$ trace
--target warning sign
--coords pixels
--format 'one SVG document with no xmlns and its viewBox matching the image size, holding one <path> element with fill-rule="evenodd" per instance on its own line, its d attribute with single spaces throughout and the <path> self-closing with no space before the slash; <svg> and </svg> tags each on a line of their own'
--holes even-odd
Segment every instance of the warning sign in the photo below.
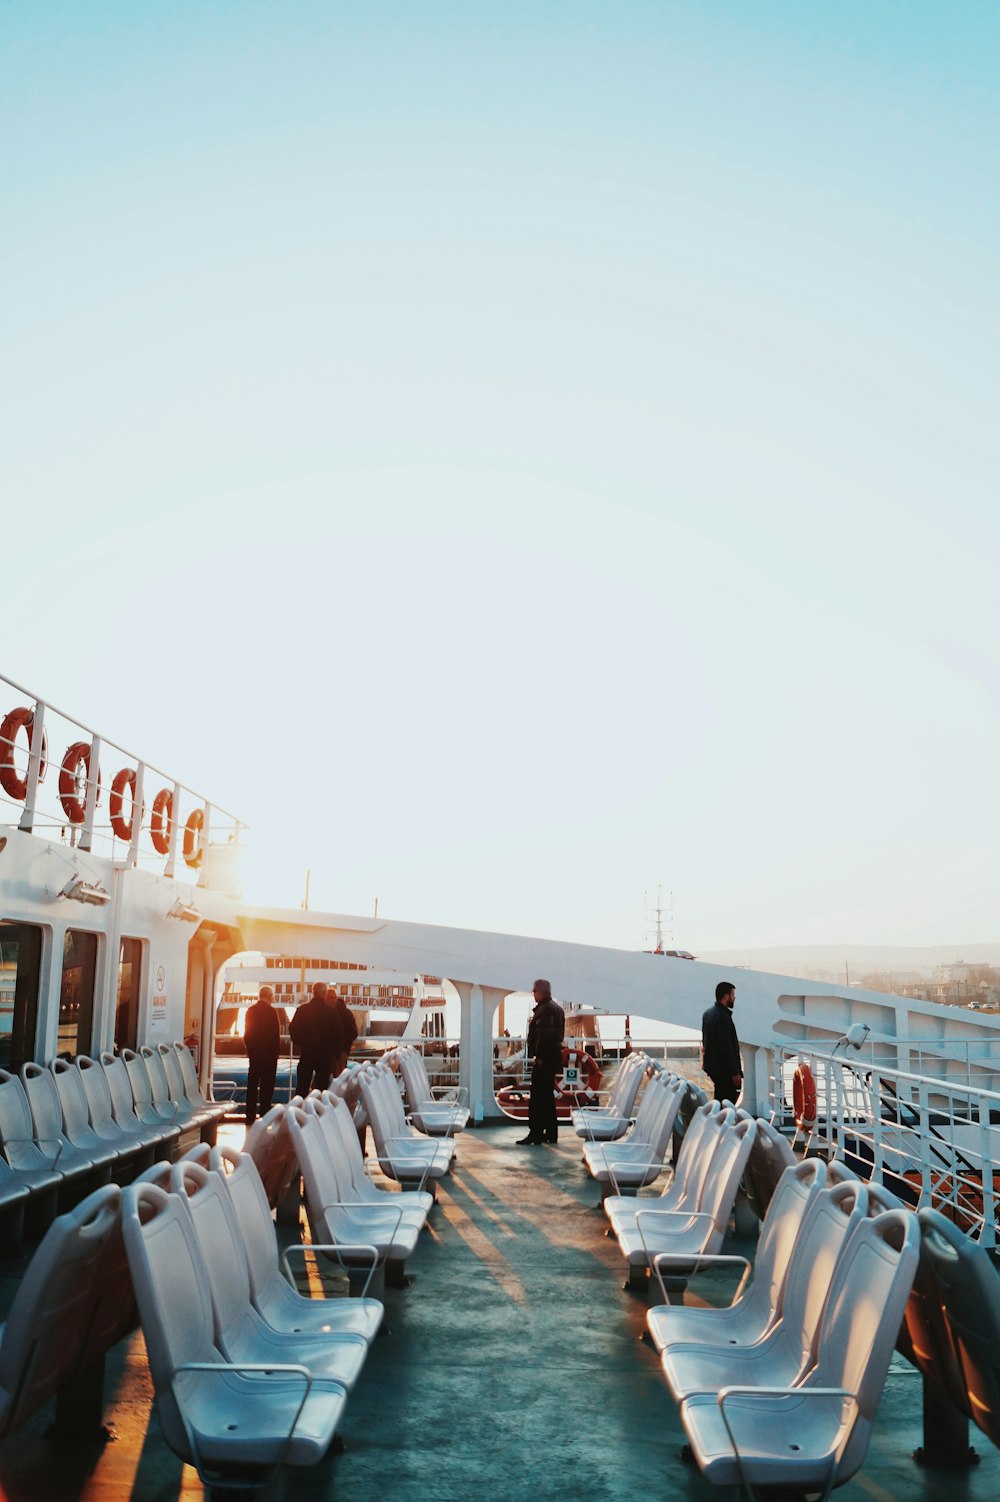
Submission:
<svg viewBox="0 0 1000 1502">
<path fill-rule="evenodd" d="M 167 1013 L 167 997 L 165 987 L 165 969 L 162 964 L 157 967 L 152 1002 L 152 1015 L 151 1020 L 154 1026 L 159 1022 L 165 1022 Z"/>
</svg>

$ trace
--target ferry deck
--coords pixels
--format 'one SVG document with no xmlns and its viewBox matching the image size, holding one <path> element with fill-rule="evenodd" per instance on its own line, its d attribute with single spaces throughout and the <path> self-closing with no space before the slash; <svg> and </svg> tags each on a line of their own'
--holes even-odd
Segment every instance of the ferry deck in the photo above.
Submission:
<svg viewBox="0 0 1000 1502">
<path fill-rule="evenodd" d="M 316 1468 L 282 1471 L 258 1496 L 267 1498 L 334 1498 L 506 1502 L 577 1495 L 611 1502 L 660 1497 L 705 1502 L 735 1502 L 736 1489 L 711 1486 L 681 1455 L 685 1436 L 652 1348 L 642 1339 L 647 1299 L 623 1288 L 622 1260 L 580 1159 L 579 1140 L 563 1129 L 558 1146 L 534 1150 L 515 1145 L 522 1128 L 506 1123 L 463 1133 L 452 1173 L 441 1181 L 436 1205 L 409 1265 L 410 1287 L 385 1289 L 386 1332 L 376 1339 L 342 1424 L 343 1451 L 331 1452 Z M 204 1494 L 195 1472 L 171 1454 L 158 1428 L 141 1334 L 113 1351 L 106 1374 L 106 1420 L 115 1437 L 108 1443 L 71 1443 L 50 1433 L 53 1404 L 0 1444 L 0 1487 L 6 1501 L 166 1502 Z M 911 1457 L 921 1440 L 920 1377 L 898 1356 L 890 1371 L 867 1459 L 860 1473 L 836 1493 L 847 1502 L 929 1502 L 947 1495 L 951 1502 L 986 1502 L 1000 1494 L 1000 1455 L 981 1434 L 972 1436 L 982 1460 L 969 1470 L 944 1473 L 919 1467 Z M 4 1265 L 1 1290 L 6 1305 L 24 1266 Z M 752 1250 L 751 1241 L 733 1236 L 726 1249 Z M 723 1289 L 708 1282 L 702 1292 L 723 1301 Z M 228 1126 L 223 1130 L 238 1146 L 243 1130 Z"/>
</svg>

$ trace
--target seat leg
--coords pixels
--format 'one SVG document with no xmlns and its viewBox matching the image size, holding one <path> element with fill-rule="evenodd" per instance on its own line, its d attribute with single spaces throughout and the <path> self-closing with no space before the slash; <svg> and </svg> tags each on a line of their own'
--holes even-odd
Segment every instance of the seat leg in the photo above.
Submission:
<svg viewBox="0 0 1000 1502">
<path fill-rule="evenodd" d="M 78 1373 L 60 1388 L 57 1394 L 55 1420 L 49 1431 L 55 1439 L 105 1443 L 112 1435 L 103 1422 L 104 1404 L 104 1381 L 105 1359 L 103 1355 L 84 1371 Z"/>
<path fill-rule="evenodd" d="M 925 1374 L 922 1378 L 923 1394 L 923 1443 L 914 1453 L 913 1458 L 920 1465 L 932 1468 L 967 1469 L 979 1463 L 979 1455 L 968 1443 L 969 1419 L 950 1399 L 940 1385 L 930 1382 Z"/>
</svg>

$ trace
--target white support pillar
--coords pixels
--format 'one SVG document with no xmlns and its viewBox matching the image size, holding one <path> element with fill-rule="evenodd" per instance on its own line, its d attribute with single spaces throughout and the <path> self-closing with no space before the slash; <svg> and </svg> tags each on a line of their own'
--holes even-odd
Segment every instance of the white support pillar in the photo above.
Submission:
<svg viewBox="0 0 1000 1502">
<path fill-rule="evenodd" d="M 449 977 L 459 994 L 461 1006 L 460 1084 L 465 1088 L 472 1122 L 479 1123 L 483 1121 L 487 1105 L 492 1103 L 492 1050 L 486 1027 L 483 988 L 473 982 L 455 980 Z"/>
</svg>

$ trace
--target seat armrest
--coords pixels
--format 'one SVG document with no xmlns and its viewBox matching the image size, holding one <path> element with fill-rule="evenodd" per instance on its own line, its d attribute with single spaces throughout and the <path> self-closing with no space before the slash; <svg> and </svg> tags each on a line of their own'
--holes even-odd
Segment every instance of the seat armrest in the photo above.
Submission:
<svg viewBox="0 0 1000 1502">
<path fill-rule="evenodd" d="M 378 1266 L 379 1260 L 378 1248 L 370 1244 L 356 1243 L 293 1243 L 283 1250 L 281 1261 L 282 1269 L 287 1280 L 297 1290 L 289 1260 L 290 1253 L 300 1252 L 304 1255 L 308 1253 L 322 1253 L 333 1257 L 349 1275 L 352 1266 L 345 1259 L 345 1253 L 360 1259 L 361 1254 L 370 1254 L 370 1267 L 360 1297 L 367 1296 L 369 1288 Z"/>
<path fill-rule="evenodd" d="M 752 1264 L 748 1258 L 737 1254 L 705 1253 L 694 1259 L 679 1253 L 664 1252 L 656 1254 L 653 1260 L 653 1270 L 659 1281 L 664 1303 L 668 1303 L 659 1267 L 661 1263 L 666 1269 L 672 1264 L 687 1266 L 691 1270 L 684 1276 L 689 1283 L 694 1280 L 704 1271 L 725 1265 L 739 1265 L 744 1269 L 730 1300 L 729 1308 L 736 1304 L 742 1296 L 752 1272 Z"/>
</svg>

